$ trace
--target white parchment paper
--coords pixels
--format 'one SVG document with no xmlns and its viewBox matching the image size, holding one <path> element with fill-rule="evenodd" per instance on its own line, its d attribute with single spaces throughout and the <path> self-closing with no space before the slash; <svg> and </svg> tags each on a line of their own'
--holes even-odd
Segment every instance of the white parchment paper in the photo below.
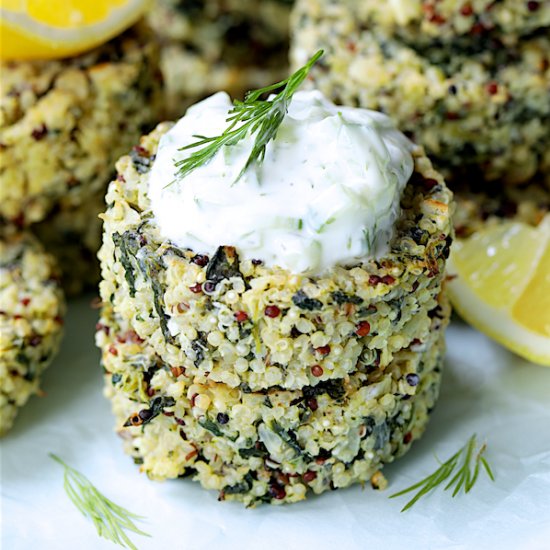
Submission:
<svg viewBox="0 0 550 550">
<path fill-rule="evenodd" d="M 358 487 L 332 492 L 289 506 L 264 506 L 250 510 L 237 503 L 217 503 L 215 492 L 207 492 L 188 479 L 160 483 L 149 481 L 123 452 L 114 431 L 108 403 L 102 396 L 101 370 L 92 337 L 97 314 L 84 300 L 71 304 L 62 352 L 44 376 L 45 398 L 34 397 L 21 412 L 14 428 L 1 442 L 1 550 L 113 549 L 115 545 L 98 538 L 93 525 L 82 517 L 65 494 L 62 485 L 62 469 L 47 456 L 52 451 L 86 475 L 112 500 L 147 518 L 140 525 L 152 538 L 131 536 L 139 549 L 294 549 L 298 550 L 349 549 L 500 549 L 550 550 L 550 369 L 533 365 L 516 357 L 456 320 L 448 330 L 448 353 L 441 397 L 425 435 L 405 457 L 384 469 L 391 486 L 383 493 Z M 470 493 L 452 499 L 449 492 L 438 491 L 418 502 L 408 513 L 399 513 L 407 498 L 388 500 L 388 495 L 419 480 L 438 466 L 433 454 L 444 460 L 460 448 L 474 432 L 488 444 L 487 456 L 497 477 L 494 484 L 483 475 Z"/>
</svg>

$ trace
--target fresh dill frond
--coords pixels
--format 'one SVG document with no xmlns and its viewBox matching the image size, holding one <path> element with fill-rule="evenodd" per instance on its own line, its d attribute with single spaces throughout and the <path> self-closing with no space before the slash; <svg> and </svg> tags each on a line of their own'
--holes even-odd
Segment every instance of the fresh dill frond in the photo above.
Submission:
<svg viewBox="0 0 550 550">
<path fill-rule="evenodd" d="M 445 462 L 433 473 L 422 480 L 399 492 L 392 495 L 388 498 L 398 497 L 418 489 L 414 497 L 402 508 L 401 512 L 408 510 L 422 497 L 442 484 L 454 473 L 450 481 L 445 485 L 444 490 L 448 490 L 454 487 L 452 494 L 453 498 L 463 489 L 466 494 L 472 489 L 478 478 L 482 466 L 491 480 L 495 480 L 494 475 L 486 459 L 483 455 L 486 450 L 486 443 L 482 444 L 476 452 L 476 434 L 474 434 L 463 447 Z"/>
<path fill-rule="evenodd" d="M 230 125 L 218 136 L 210 137 L 195 135 L 197 141 L 179 149 L 181 151 L 199 148 L 188 157 L 176 162 L 176 181 L 181 180 L 199 167 L 209 162 L 218 152 L 222 147 L 235 145 L 246 137 L 249 133 L 255 135 L 255 141 L 251 152 L 237 179 L 238 181 L 252 164 L 263 160 L 267 144 L 274 139 L 287 111 L 293 96 L 308 74 L 311 68 L 324 53 L 320 50 L 301 68 L 284 80 L 263 88 L 248 92 L 245 96 L 244 101 L 234 100 L 233 108 L 229 111 L 227 121 Z M 284 88 L 271 99 L 264 100 L 259 98 L 265 94 L 275 91 Z"/>
<path fill-rule="evenodd" d="M 143 518 L 116 504 L 106 497 L 82 474 L 68 465 L 55 454 L 50 453 L 49 456 L 64 468 L 64 487 L 65 491 L 74 504 L 83 515 L 93 521 L 99 536 L 132 550 L 138 550 L 129 538 L 126 531 L 149 537 L 150 535 L 140 530 L 135 524 L 133 520 L 139 520 Z"/>
</svg>

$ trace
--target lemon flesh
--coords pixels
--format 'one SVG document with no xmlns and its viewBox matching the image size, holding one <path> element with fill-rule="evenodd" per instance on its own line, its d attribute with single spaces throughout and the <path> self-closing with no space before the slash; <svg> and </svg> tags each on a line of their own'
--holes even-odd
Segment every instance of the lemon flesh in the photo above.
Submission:
<svg viewBox="0 0 550 550">
<path fill-rule="evenodd" d="M 545 251 L 538 265 L 537 270 L 524 291 L 523 295 L 516 302 L 512 311 L 512 316 L 524 326 L 537 333 L 544 335 L 550 339 L 550 246 L 547 246 Z M 540 315 L 534 314 L 538 311 Z"/>
<path fill-rule="evenodd" d="M 457 276 L 449 282 L 449 292 L 453 306 L 464 319 L 478 329 L 518 354 L 536 363 L 550 366 L 550 214 L 536 228 L 517 222 L 507 222 L 487 228 L 465 240 L 454 243 L 449 262 L 448 273 Z"/>
<path fill-rule="evenodd" d="M 148 0 L 71 0 L 3 0 L 0 6 L 0 60 L 21 60 L 61 58 L 81 53 L 108 41 L 136 22 L 150 5 Z"/>
</svg>

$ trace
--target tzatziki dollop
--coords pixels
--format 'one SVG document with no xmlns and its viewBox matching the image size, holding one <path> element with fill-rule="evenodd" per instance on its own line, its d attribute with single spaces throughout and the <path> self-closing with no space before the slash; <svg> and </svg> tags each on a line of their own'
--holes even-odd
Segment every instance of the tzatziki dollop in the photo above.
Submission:
<svg viewBox="0 0 550 550">
<path fill-rule="evenodd" d="M 363 109 L 336 106 L 317 91 L 302 91 L 295 94 L 275 139 L 268 144 L 263 161 L 253 165 L 237 180 L 255 142 L 253 133 L 234 145 L 225 147 L 209 162 L 201 166 L 180 181 L 176 179 L 175 162 L 192 154 L 196 149 L 178 150 L 198 140 L 195 136 L 215 136 L 224 132 L 232 105 L 228 94 L 218 93 L 189 108 L 186 114 L 161 138 L 155 160 L 149 175 L 149 195 L 155 220 L 163 236 L 179 246 L 203 254 L 212 254 L 221 245 L 234 246 L 242 259 L 261 259 L 269 266 L 278 266 L 296 273 L 321 274 L 336 264 L 345 265 L 385 254 L 400 210 L 401 194 L 413 171 L 412 144 L 384 114 Z"/>
</svg>

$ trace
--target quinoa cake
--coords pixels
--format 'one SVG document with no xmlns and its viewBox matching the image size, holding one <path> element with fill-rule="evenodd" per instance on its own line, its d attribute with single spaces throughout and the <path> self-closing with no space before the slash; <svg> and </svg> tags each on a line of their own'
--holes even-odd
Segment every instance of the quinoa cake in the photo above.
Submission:
<svg viewBox="0 0 550 550">
<path fill-rule="evenodd" d="M 2 90 L 0 98 L 0 222 L 24 226 L 44 220 L 54 209 L 63 210 L 86 204 L 94 194 L 103 191 L 111 176 L 115 160 L 129 149 L 142 133 L 158 121 L 161 100 L 157 45 L 139 24 L 108 43 L 80 56 L 55 61 L 7 62 L 2 64 Z M 90 209 L 90 220 L 98 213 Z"/>
<path fill-rule="evenodd" d="M 520 186 L 500 186 L 497 182 L 483 190 L 475 189 L 465 184 L 458 186 L 455 190 L 455 199 L 457 206 L 454 221 L 456 236 L 460 238 L 466 238 L 485 227 L 490 225 L 499 224 L 505 221 L 515 221 L 524 223 L 535 227 L 539 225 L 550 210 L 550 191 L 541 181 L 534 181 Z"/>
<path fill-rule="evenodd" d="M 101 245 L 102 224 L 99 215 L 105 209 L 105 188 L 101 190 L 88 198 L 86 203 L 70 208 L 59 209 L 55 208 L 45 220 L 31 226 L 31 230 L 43 244 L 48 252 L 54 255 L 61 272 L 61 280 L 63 289 L 67 297 L 76 296 L 87 290 L 96 289 L 100 278 L 100 271 L 97 253 Z"/>
<path fill-rule="evenodd" d="M 198 383 L 181 367 L 170 367 L 125 323 L 122 329 L 110 305 L 104 308 L 97 340 L 103 351 L 103 363 L 105 370 L 105 393 L 111 399 L 119 433 L 123 440 L 125 449 L 148 476 L 156 480 L 193 475 L 205 488 L 218 490 L 220 500 L 238 500 L 249 506 L 267 502 L 277 504 L 302 500 L 308 492 L 319 493 L 370 480 L 373 488 L 384 488 L 385 480 L 378 469 L 404 453 L 423 432 L 438 395 L 444 351 L 444 331 L 450 312 L 446 299 L 442 296 L 437 312 L 432 315 L 430 330 L 425 340 L 399 350 L 385 369 L 375 364 L 365 365 L 352 375 L 293 390 L 275 387 L 258 392 L 246 391 L 208 380 Z"/>
<path fill-rule="evenodd" d="M 293 502 L 305 497 L 307 485 L 317 493 L 371 478 L 381 466 L 406 450 L 411 440 L 421 434 L 437 394 L 443 348 L 443 330 L 450 314 L 443 292 L 445 263 L 452 240 L 452 195 L 419 146 L 411 149 L 411 173 L 403 193 L 394 236 L 384 257 L 369 257 L 346 266 L 335 265 L 322 275 L 302 275 L 257 259 L 240 258 L 238 248 L 222 243 L 212 255 L 197 253 L 163 237 L 154 215 L 149 194 L 150 171 L 139 169 L 160 158 L 159 139 L 174 127 L 166 122 L 139 142 L 140 159 L 126 155 L 117 164 L 118 176 L 108 187 L 102 247 L 100 251 L 102 314 L 96 337 L 102 352 L 108 395 L 112 400 L 119 430 L 127 448 L 152 478 L 178 477 L 194 471 L 204 487 L 218 489 L 221 499 L 238 499 L 250 506 L 260 502 Z"/>
<path fill-rule="evenodd" d="M 235 97 L 241 97 L 247 90 L 265 85 L 285 77 L 288 69 L 288 30 L 292 0 L 202 0 L 191 2 L 184 0 L 157 0 L 147 18 L 162 44 L 161 65 L 165 80 L 169 115 L 180 117 L 187 106 L 219 90 L 225 90 Z"/>
<path fill-rule="evenodd" d="M 550 164 L 550 41 L 548 34 L 523 39 L 513 46 L 506 47 L 496 38 L 490 38 L 468 49 L 452 45 L 436 45 L 419 49 L 383 32 L 378 28 L 367 28 L 368 23 L 350 3 L 327 0 L 299 0 L 293 14 L 292 27 L 293 41 L 291 55 L 292 64 L 297 68 L 318 48 L 325 49 L 325 55 L 312 70 L 310 85 L 318 88 L 335 102 L 380 110 L 393 118 L 400 129 L 425 148 L 427 153 L 448 180 L 453 182 L 466 178 L 481 182 L 496 180 L 511 183 L 522 183 L 530 180 L 538 173 L 547 175 Z"/>
<path fill-rule="evenodd" d="M 395 35 L 414 46 L 432 43 L 454 43 L 481 42 L 489 37 L 497 36 L 508 45 L 515 43 L 521 38 L 532 34 L 550 26 L 550 5 L 549 1 L 511 0 L 475 0 L 471 1 L 461 0 L 446 0 L 434 2 L 433 0 L 399 0 L 386 3 L 375 0 L 364 0 L 356 3 L 360 19 L 365 22 L 368 28 L 377 27 L 389 35 Z"/>
<path fill-rule="evenodd" d="M 344 376 L 352 371 L 360 357 L 386 365 L 390 363 L 394 352 L 426 337 L 430 329 L 430 311 L 436 307 L 451 241 L 451 194 L 422 151 L 415 151 L 416 171 L 403 196 L 403 212 L 391 253 L 382 259 L 350 268 L 336 267 L 329 277 L 310 279 L 248 260 L 240 262 L 235 248 L 221 246 L 212 258 L 179 248 L 161 237 L 157 226 L 151 215 L 151 205 L 147 194 L 148 174 L 137 170 L 136 160 L 126 155 L 117 163 L 118 177 L 111 183 L 106 199 L 103 245 L 99 255 L 102 265 L 101 295 L 159 355 L 167 364 L 181 366 L 190 373 L 235 387 L 246 387 L 255 390 L 278 386 L 290 389 Z M 146 160 L 154 157 L 160 137 L 170 129 L 168 122 L 140 141 L 140 150 Z M 324 368 L 314 369 L 320 362 Z"/>
<path fill-rule="evenodd" d="M 39 392 L 40 376 L 42 372 L 50 363 L 58 349 L 62 333 L 63 317 L 65 309 L 64 300 L 59 281 L 59 275 L 53 257 L 45 253 L 42 247 L 35 238 L 28 234 L 8 234 L 4 231 L 0 237 L 0 435 L 5 434 L 11 427 L 19 407 L 23 406 L 31 395 Z"/>
</svg>

